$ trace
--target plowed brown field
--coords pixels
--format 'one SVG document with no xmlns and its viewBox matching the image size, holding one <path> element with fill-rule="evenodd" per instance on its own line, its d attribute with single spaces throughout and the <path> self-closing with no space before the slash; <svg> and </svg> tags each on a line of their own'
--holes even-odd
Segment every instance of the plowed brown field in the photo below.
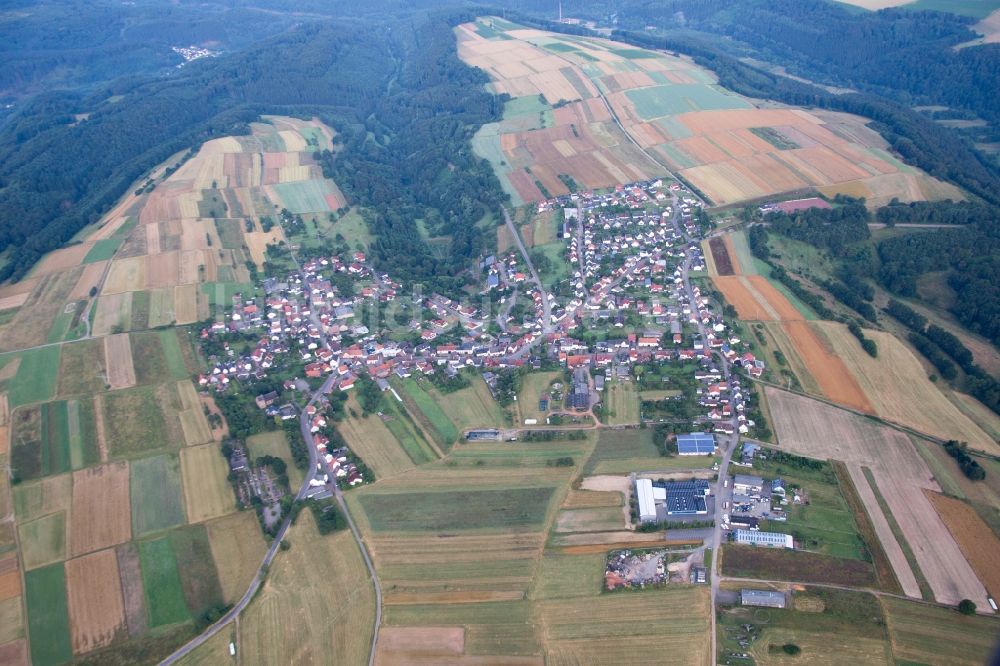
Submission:
<svg viewBox="0 0 1000 666">
<path fill-rule="evenodd" d="M 129 481 L 129 466 L 127 462 L 118 462 L 81 471 L 74 474 L 71 532 L 71 552 L 75 556 L 128 541 L 131 536 L 131 523 Z"/>
<path fill-rule="evenodd" d="M 809 321 L 786 321 L 782 325 L 809 371 L 816 380 L 824 396 L 835 402 L 869 413 L 875 413 L 871 403 L 855 378 L 841 359 L 833 353 L 832 346 Z"/>
<path fill-rule="evenodd" d="M 124 610 L 117 559 L 113 549 L 108 549 L 66 562 L 66 581 L 73 650 L 74 654 L 81 654 L 109 644 L 121 633 L 126 631 Z"/>
</svg>

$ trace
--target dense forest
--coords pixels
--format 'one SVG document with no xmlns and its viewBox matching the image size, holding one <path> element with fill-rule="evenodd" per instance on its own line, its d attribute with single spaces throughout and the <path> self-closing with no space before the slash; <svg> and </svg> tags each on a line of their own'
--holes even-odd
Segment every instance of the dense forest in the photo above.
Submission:
<svg viewBox="0 0 1000 666">
<path fill-rule="evenodd" d="M 172 154 L 220 134 L 245 132 L 247 123 L 265 113 L 318 114 L 344 137 L 344 149 L 324 161 L 351 201 L 375 211 L 376 261 L 394 267 L 403 279 L 427 279 L 445 288 L 454 286 L 459 266 L 479 252 L 483 239 L 474 224 L 499 202 L 502 193 L 492 171 L 471 155 L 468 138 L 482 124 L 496 119 L 504 99 L 483 92 L 484 74 L 459 62 L 450 28 L 472 14 L 428 14 L 396 23 L 312 22 L 232 56 L 192 63 L 170 79 L 139 82 L 124 79 L 86 95 L 70 93 L 39 96 L 3 128 L 0 139 L 9 148 L 0 157 L 0 216 L 6 223 L 0 237 L 0 249 L 17 248 L 1 272 L 0 278 L 19 278 L 46 252 L 68 241 L 80 228 L 98 219 L 144 172 Z M 414 218 L 423 218 L 439 233 L 452 236 L 451 252 L 445 259 L 434 259 L 416 229 Z M 76 113 L 90 113 L 85 122 L 72 122 Z"/>
</svg>

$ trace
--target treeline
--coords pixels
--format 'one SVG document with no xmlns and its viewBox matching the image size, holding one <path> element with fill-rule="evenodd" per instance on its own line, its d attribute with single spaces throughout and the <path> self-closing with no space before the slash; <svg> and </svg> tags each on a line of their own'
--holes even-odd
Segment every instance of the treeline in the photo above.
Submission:
<svg viewBox="0 0 1000 666">
<path fill-rule="evenodd" d="M 764 216 L 764 220 L 775 232 L 785 236 L 814 246 L 828 249 L 836 256 L 844 256 L 850 249 L 851 245 L 870 238 L 870 231 L 868 227 L 870 216 L 865 204 L 865 200 L 838 195 L 834 201 L 837 205 L 831 209 L 813 208 L 793 213 L 771 212 Z"/>
<path fill-rule="evenodd" d="M 787 67 L 792 73 L 828 84 L 860 89 L 889 97 L 903 105 L 936 104 L 970 110 L 990 121 L 1000 120 L 1000 100 L 995 94 L 995 82 L 1000 79 L 1000 47 L 993 45 L 957 50 L 952 47 L 978 37 L 970 28 L 971 19 L 953 14 L 892 9 L 875 12 L 859 12 L 821 0 L 667 0 L 660 2 L 628 2 L 618 10 L 618 24 L 639 31 L 651 25 L 666 29 L 700 30 L 726 36 L 751 47 L 770 60 Z"/>
<path fill-rule="evenodd" d="M 902 203 L 894 199 L 888 204 L 878 209 L 875 214 L 875 220 L 890 227 L 898 223 L 964 225 L 991 222 L 996 219 L 996 210 L 982 203 L 965 201 L 957 202 L 931 202 L 919 201 L 907 203 Z"/>
<path fill-rule="evenodd" d="M 891 299 L 884 310 L 910 329 L 909 340 L 938 370 L 946 380 L 954 380 L 957 376 L 956 363 L 966 374 L 965 389 L 995 412 L 1000 413 L 1000 381 L 975 363 L 974 355 L 961 341 L 958 337 L 941 327 L 933 324 L 929 325 L 927 319 L 908 306 L 895 299 Z"/>
<path fill-rule="evenodd" d="M 318 115 L 336 129 L 344 147 L 324 161 L 328 175 L 333 175 L 349 200 L 374 210 L 374 263 L 405 280 L 424 280 L 433 288 L 448 292 L 465 283 L 459 275 L 470 257 L 478 255 L 487 241 L 475 223 L 496 208 L 503 195 L 491 168 L 472 154 L 469 139 L 482 123 L 498 118 L 504 100 L 484 92 L 485 74 L 458 61 L 451 25 L 473 18 L 473 14 L 422 14 L 411 21 L 358 23 L 332 21 L 309 24 L 230 57 L 192 63 L 169 80 L 125 81 L 104 87 L 87 96 L 68 94 L 39 97 L 0 131 L 0 139 L 8 148 L 0 157 L 0 250 L 14 248 L 0 278 L 21 278 L 43 254 L 64 244 L 82 227 L 98 220 L 142 174 L 171 155 L 218 135 L 247 133 L 249 123 L 264 113 Z M 452 236 L 443 259 L 431 251 L 414 224 L 422 217 L 435 234 Z M 91 113 L 86 122 L 72 124 L 75 113 Z"/>
<path fill-rule="evenodd" d="M 949 440 L 944 445 L 945 450 L 950 456 L 954 458 L 962 471 L 970 480 L 978 481 L 984 479 L 986 475 L 982 466 L 968 454 L 966 444 L 953 440 Z"/>
</svg>

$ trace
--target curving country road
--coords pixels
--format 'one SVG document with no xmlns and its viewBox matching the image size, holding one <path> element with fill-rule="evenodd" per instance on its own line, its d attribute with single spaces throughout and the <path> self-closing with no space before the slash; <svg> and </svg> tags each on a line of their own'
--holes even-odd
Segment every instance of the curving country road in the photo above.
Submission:
<svg viewBox="0 0 1000 666">
<path fill-rule="evenodd" d="M 230 622 L 234 621 L 251 602 L 265 580 L 267 570 L 274 559 L 291 523 L 290 517 L 286 517 L 282 523 L 245 594 L 222 618 L 162 661 L 161 665 L 168 666 L 177 662 L 225 628 Z M 380 584 L 372 561 L 347 506 L 342 492 L 335 481 L 326 485 L 334 495 L 365 562 L 376 596 L 376 611 L 373 635 L 368 664 L 373 666 L 375 660 L 379 630 L 382 614 L 382 594 Z M 303 500 L 308 492 L 314 488 L 309 484 L 316 476 L 320 463 L 311 432 L 311 422 L 306 413 L 307 408 L 332 389 L 335 376 L 330 376 L 312 395 L 300 413 L 300 429 L 309 454 L 310 465 L 302 484 L 295 496 L 297 500 Z M 305 275 L 293 252 L 292 257 L 300 276 L 305 284 Z M 311 318 L 318 331 L 323 331 L 317 315 L 313 310 Z M 326 335 L 320 334 L 322 345 L 327 346 Z"/>
<path fill-rule="evenodd" d="M 542 333 L 546 334 L 552 331 L 551 316 L 551 305 L 538 273 L 528 253 L 516 226 L 513 221 L 506 207 L 502 207 L 502 211 L 507 227 L 515 241 L 532 277 L 533 281 L 541 294 L 543 314 Z"/>
</svg>

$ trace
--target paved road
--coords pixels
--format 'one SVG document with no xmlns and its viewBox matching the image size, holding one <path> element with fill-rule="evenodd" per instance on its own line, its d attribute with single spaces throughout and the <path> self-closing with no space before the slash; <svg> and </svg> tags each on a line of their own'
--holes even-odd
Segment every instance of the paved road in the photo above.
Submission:
<svg viewBox="0 0 1000 666">
<path fill-rule="evenodd" d="M 551 315 L 551 308 L 547 293 L 526 249 L 519 233 L 506 207 L 503 207 L 502 210 L 506 225 L 515 241 L 532 277 L 534 283 L 541 294 L 542 302 L 543 316 L 542 331 L 543 335 L 548 333 L 552 330 Z"/>
<path fill-rule="evenodd" d="M 258 569 L 250 586 L 239 602 L 217 622 L 162 661 L 163 666 L 173 664 L 207 641 L 239 616 L 252 600 L 263 583 L 267 572 L 291 524 L 291 517 L 286 517 L 282 523 Z M 341 491 L 334 481 L 326 485 L 334 495 L 363 557 L 376 593 L 376 618 L 368 666 L 373 666 L 375 658 L 382 613 L 382 593 L 375 569 L 359 532 L 351 516 Z M 332 389 L 336 376 L 329 376 L 319 389 L 312 393 L 308 402 L 300 413 L 300 429 L 309 454 L 310 464 L 302 484 L 295 496 L 297 500 L 303 500 L 313 487 L 309 484 L 316 476 L 320 463 L 311 432 L 311 421 L 306 413 L 306 408 Z M 304 283 L 306 277 L 293 253 L 292 257 Z M 318 330 L 322 331 L 317 315 L 314 311 L 311 317 Z M 328 344 L 325 336 L 321 334 L 321 343 Z M 307 538 L 318 538 L 310 534 Z"/>
<path fill-rule="evenodd" d="M 722 541 L 722 519 L 724 511 L 722 507 L 721 495 L 719 491 L 715 505 L 714 526 L 712 531 L 711 546 L 713 551 L 712 568 L 710 573 L 711 585 L 711 629 L 712 659 L 716 660 L 717 648 L 715 608 L 719 591 L 719 554 Z M 732 455 L 739 441 L 738 422 L 734 413 L 731 423 L 734 431 L 734 435 L 718 437 L 719 447 L 722 454 L 718 472 L 720 481 L 727 478 Z M 691 258 L 688 254 L 682 265 L 682 276 L 683 286 L 693 310 L 694 306 L 694 294 L 689 277 Z M 672 223 L 675 229 L 688 243 L 697 242 L 694 238 L 688 235 L 681 224 L 677 196 L 673 196 L 674 212 Z M 719 351 L 714 351 L 728 385 L 731 375 L 729 363 Z M 700 336 L 707 346 L 707 331 L 699 319 L 697 325 Z"/>
</svg>

